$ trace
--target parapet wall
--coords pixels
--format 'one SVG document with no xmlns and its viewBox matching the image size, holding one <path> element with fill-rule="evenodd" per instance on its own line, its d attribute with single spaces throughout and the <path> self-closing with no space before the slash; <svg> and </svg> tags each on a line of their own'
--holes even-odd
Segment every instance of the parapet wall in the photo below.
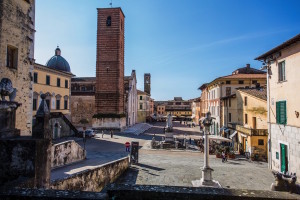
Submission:
<svg viewBox="0 0 300 200">
<path fill-rule="evenodd" d="M 73 140 L 69 140 L 61 143 L 55 144 L 54 143 L 51 149 L 51 168 L 55 168 L 70 164 L 76 162 L 84 160 L 86 157 L 86 153 L 84 149 L 77 143 Z"/>
<path fill-rule="evenodd" d="M 51 189 L 60 190 L 74 190 L 87 191 L 98 192 L 102 190 L 107 184 L 111 183 L 117 179 L 129 166 L 129 157 L 126 157 L 100 166 L 93 169 L 89 169 L 85 171 L 77 173 L 71 176 L 63 179 L 54 180 L 51 184 Z"/>
</svg>

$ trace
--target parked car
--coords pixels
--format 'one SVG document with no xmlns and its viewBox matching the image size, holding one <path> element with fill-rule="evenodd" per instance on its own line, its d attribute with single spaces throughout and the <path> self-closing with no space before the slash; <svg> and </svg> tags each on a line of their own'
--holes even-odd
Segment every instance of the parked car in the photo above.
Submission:
<svg viewBox="0 0 300 200">
<path fill-rule="evenodd" d="M 85 131 L 85 136 L 88 138 L 94 137 L 95 135 L 95 131 L 91 129 L 89 129 Z"/>
</svg>

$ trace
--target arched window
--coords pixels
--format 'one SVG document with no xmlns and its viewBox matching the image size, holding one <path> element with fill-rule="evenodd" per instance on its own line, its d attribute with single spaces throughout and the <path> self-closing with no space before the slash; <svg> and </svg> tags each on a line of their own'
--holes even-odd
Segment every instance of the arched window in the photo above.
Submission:
<svg viewBox="0 0 300 200">
<path fill-rule="evenodd" d="M 57 94 L 59 95 L 56 95 L 56 110 L 60 110 L 61 109 L 60 106 L 61 95 Z"/>
<path fill-rule="evenodd" d="M 108 16 L 106 21 L 106 25 L 109 26 L 111 26 L 111 16 Z"/>
</svg>

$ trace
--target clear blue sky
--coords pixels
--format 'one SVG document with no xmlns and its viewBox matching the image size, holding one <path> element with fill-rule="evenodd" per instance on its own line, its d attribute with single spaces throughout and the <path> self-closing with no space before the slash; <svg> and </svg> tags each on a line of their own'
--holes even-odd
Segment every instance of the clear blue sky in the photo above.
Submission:
<svg viewBox="0 0 300 200">
<path fill-rule="evenodd" d="M 175 96 L 181 96 L 185 99 L 198 97 L 201 93 L 197 89 L 202 83 L 209 82 L 217 77 L 229 74 L 238 67 L 242 67 L 249 62 L 253 67 L 260 68 L 262 63 L 254 61 L 255 57 L 265 52 L 300 33 L 300 0 L 253 0 L 249 1 L 243 0 L 208 0 L 204 1 L 196 0 L 113 0 L 113 7 L 121 7 L 126 16 L 125 23 L 125 75 L 130 75 L 132 69 L 137 70 L 138 88 L 143 90 L 143 73 L 151 73 L 152 83 L 152 97 L 156 100 L 166 100 L 171 99 Z M 37 63 L 45 64 L 50 57 L 54 55 L 54 50 L 58 44 L 62 51 L 62 56 L 66 58 L 70 65 L 72 73 L 78 76 L 95 76 L 96 52 L 96 42 L 97 8 L 109 7 L 110 0 L 36 0 L 36 24 L 35 57 Z"/>
</svg>

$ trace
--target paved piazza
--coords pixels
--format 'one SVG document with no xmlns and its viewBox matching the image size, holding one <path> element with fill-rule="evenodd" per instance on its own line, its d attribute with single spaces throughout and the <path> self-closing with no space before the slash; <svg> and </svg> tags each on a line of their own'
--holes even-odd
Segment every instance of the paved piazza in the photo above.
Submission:
<svg viewBox="0 0 300 200">
<path fill-rule="evenodd" d="M 195 151 L 171 150 L 153 150 L 149 149 L 151 139 L 155 135 L 156 140 L 161 140 L 163 133 L 163 127 L 166 123 L 157 123 L 145 133 L 138 136 L 130 134 L 116 133 L 112 139 L 109 135 L 104 135 L 98 134 L 95 138 L 87 140 L 86 146 L 87 152 L 87 159 L 79 163 L 52 170 L 51 177 L 52 180 L 59 178 L 65 177 L 77 172 L 96 167 L 103 164 L 128 155 L 123 144 L 127 141 L 139 141 L 141 148 L 139 152 L 139 164 L 131 166 L 129 170 L 121 177 L 116 182 L 121 183 L 148 185 L 159 185 L 182 186 L 192 186 L 191 181 L 201 178 L 201 169 L 203 165 L 203 154 Z M 245 160 L 230 160 L 226 163 L 223 163 L 212 154 L 210 157 L 210 166 L 214 169 L 213 178 L 219 182 L 225 188 L 251 189 L 264 190 L 269 190 L 271 184 L 274 180 L 273 176 L 267 167 L 267 163 L 261 162 L 253 162 Z M 186 134 L 186 137 L 199 138 L 200 132 L 198 126 L 194 128 L 190 128 L 184 125 L 178 123 L 174 123 L 174 134 L 178 137 L 182 137 Z M 81 139 L 77 139 L 79 144 L 82 145 Z"/>
</svg>

